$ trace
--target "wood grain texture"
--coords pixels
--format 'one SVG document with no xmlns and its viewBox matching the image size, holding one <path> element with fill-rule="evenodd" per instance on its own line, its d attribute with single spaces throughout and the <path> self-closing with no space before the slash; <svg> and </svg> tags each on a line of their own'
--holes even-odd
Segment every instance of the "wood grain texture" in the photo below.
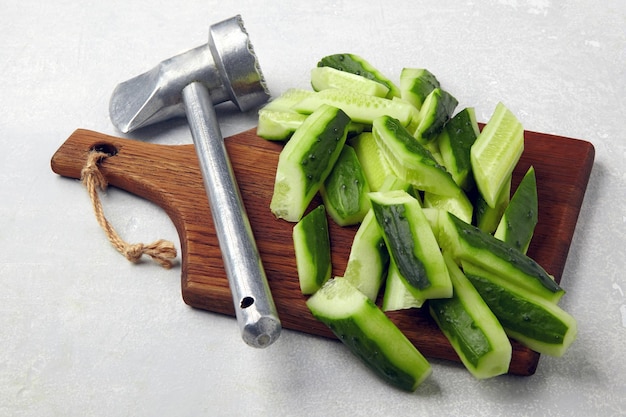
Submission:
<svg viewBox="0 0 626 417">
<path fill-rule="evenodd" d="M 181 244 L 181 289 L 183 301 L 193 307 L 234 316 L 232 301 L 195 151 L 192 145 L 159 145 L 108 136 L 96 132 L 79 129 L 74 132 L 51 158 L 52 171 L 62 176 L 78 178 L 89 151 L 98 147 L 114 155 L 101 162 L 101 170 L 111 185 L 140 196 L 162 207 L 172 220 L 178 232 Z M 269 209 L 277 161 L 282 145 L 260 139 L 253 129 L 226 139 L 226 144 L 253 230 L 283 327 L 312 334 L 333 338 L 333 334 L 322 324 L 313 318 L 305 304 L 306 299 L 300 292 L 291 235 L 293 224 L 274 218 Z M 590 142 L 527 131 L 525 135 L 525 150 L 514 174 L 513 188 L 517 185 L 530 165 L 535 167 L 538 187 L 539 207 L 539 222 L 528 253 L 560 282 L 596 152 Z M 411 309 L 387 314 L 426 357 L 459 361 L 458 357 L 427 312 L 419 309 Z M 329 221 L 334 277 L 343 275 L 356 227 L 342 228 Z M 531 375 L 535 372 L 540 355 L 514 342 L 510 374 Z M 318 198 L 311 205 L 320 203 Z"/>
</svg>

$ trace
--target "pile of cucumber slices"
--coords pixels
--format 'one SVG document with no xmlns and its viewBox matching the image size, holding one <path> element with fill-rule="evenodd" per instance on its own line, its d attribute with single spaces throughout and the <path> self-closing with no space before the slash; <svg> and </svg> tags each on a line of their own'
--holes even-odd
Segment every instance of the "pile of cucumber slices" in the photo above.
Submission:
<svg viewBox="0 0 626 417">
<path fill-rule="evenodd" d="M 258 135 L 266 140 L 285 141 L 279 157 L 270 209 L 276 217 L 294 223 L 293 236 L 299 283 L 312 315 L 326 325 L 358 357 L 388 383 L 411 392 L 432 373 L 430 364 L 386 315 L 386 311 L 426 307 L 470 373 L 480 380 L 508 373 L 512 350 L 511 338 L 538 352 L 555 356 L 563 355 L 577 335 L 576 319 L 557 305 L 564 291 L 538 263 L 526 255 L 538 219 L 537 185 L 534 169 L 530 168 L 514 192 L 511 188 L 512 173 L 524 149 L 524 129 L 514 114 L 500 102 L 481 131 L 472 107 L 457 110 L 458 100 L 441 86 L 434 74 L 422 68 L 403 68 L 398 86 L 361 57 L 349 53 L 325 56 L 311 72 L 311 90 L 290 89 L 259 110 Z M 332 277 L 328 218 L 341 226 L 358 226 L 345 271 L 342 277 Z M 318 192 L 324 203 L 306 212 Z"/>
</svg>

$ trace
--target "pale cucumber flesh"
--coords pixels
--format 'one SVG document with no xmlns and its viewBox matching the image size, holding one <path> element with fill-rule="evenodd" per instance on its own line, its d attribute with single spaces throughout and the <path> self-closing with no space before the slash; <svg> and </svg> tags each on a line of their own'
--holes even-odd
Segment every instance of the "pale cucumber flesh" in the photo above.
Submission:
<svg viewBox="0 0 626 417">
<path fill-rule="evenodd" d="M 382 236 L 378 227 L 373 211 L 370 209 L 360 225 L 356 233 L 351 246 L 348 261 L 343 277 L 350 282 L 365 295 L 371 300 L 375 301 L 384 280 L 385 272 L 389 262 L 389 255 Z"/>
<path fill-rule="evenodd" d="M 395 263 L 390 262 L 386 279 L 386 283 L 383 297 L 382 306 L 383 311 L 394 311 L 413 308 L 421 308 L 426 300 L 423 298 L 416 298 L 414 294 L 408 289 L 409 285 L 405 278 L 399 272 Z"/>
<path fill-rule="evenodd" d="M 493 208 L 501 191 L 517 164 L 524 148 L 524 132 L 521 124 L 512 112 L 505 107 L 502 103 L 498 103 L 491 118 L 485 126 L 473 145 L 470 152 L 472 169 L 477 186 L 481 194 L 489 206 Z"/>
<path fill-rule="evenodd" d="M 292 111 L 265 109 L 260 109 L 258 118 L 257 135 L 267 140 L 286 140 L 290 138 L 298 127 L 299 128 L 307 117 L 306 115 Z"/>
<path fill-rule="evenodd" d="M 382 186 L 385 178 L 393 174 L 393 170 L 388 164 L 384 156 L 376 143 L 375 139 L 372 132 L 363 132 L 358 135 L 351 138 L 348 141 L 355 151 L 360 162 L 371 191 L 378 191 Z"/>
<path fill-rule="evenodd" d="M 338 70 L 332 67 L 316 67 L 311 70 L 311 85 L 315 91 L 319 91 L 332 88 L 334 89 L 355 91 L 369 95 L 380 97 L 386 97 L 390 89 L 383 84 L 356 74 Z"/>
<path fill-rule="evenodd" d="M 353 91 L 332 89 L 325 89 L 305 98 L 301 101 L 293 106 L 292 110 L 306 114 L 311 113 L 324 103 L 341 109 L 355 122 L 371 125 L 375 119 L 381 116 L 388 115 L 397 119 L 404 125 L 408 125 L 412 119 L 415 110 L 412 105 L 403 101 L 377 97 Z"/>
<path fill-rule="evenodd" d="M 341 71 L 355 74 L 378 82 L 386 86 L 389 90 L 387 94 L 387 98 L 400 97 L 400 90 L 389 78 L 362 57 L 355 54 L 345 53 L 340 53 L 326 56 L 321 59 L 316 66 L 321 67 L 326 66 L 335 68 Z"/>
</svg>

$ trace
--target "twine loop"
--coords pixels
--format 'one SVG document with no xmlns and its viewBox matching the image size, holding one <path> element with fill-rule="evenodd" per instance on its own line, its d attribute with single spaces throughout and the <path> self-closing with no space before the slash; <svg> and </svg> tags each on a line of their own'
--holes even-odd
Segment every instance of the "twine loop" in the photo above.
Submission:
<svg viewBox="0 0 626 417">
<path fill-rule="evenodd" d="M 143 255 L 147 255 L 155 262 L 168 269 L 173 266 L 173 260 L 178 255 L 172 242 L 161 239 L 149 244 L 137 243 L 132 244 L 123 240 L 105 217 L 101 201 L 99 197 L 98 190 L 105 190 L 108 186 L 108 182 L 98 167 L 99 162 L 111 155 L 104 152 L 93 150 L 88 155 L 86 163 L 81 172 L 81 181 L 86 187 L 92 203 L 96 218 L 112 245 L 131 262 L 138 263 L 141 259 Z"/>
</svg>

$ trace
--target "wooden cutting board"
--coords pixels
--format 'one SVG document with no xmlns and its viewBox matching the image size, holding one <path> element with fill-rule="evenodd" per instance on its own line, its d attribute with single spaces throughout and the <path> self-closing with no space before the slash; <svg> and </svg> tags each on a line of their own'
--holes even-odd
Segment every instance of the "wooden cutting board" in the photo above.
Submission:
<svg viewBox="0 0 626 417">
<path fill-rule="evenodd" d="M 174 223 L 179 235 L 182 254 L 182 298 L 189 306 L 234 316 L 232 301 L 195 152 L 193 145 L 160 145 L 108 136 L 96 132 L 79 129 L 74 132 L 52 157 L 52 171 L 64 177 L 79 178 L 89 150 L 97 148 L 114 155 L 101 161 L 101 170 L 111 185 L 140 196 L 162 207 Z M 292 243 L 292 224 L 274 218 L 269 208 L 278 156 L 283 145 L 258 138 L 253 129 L 225 139 L 226 144 L 249 217 L 283 327 L 317 335 L 333 338 L 333 334 L 322 324 L 313 318 L 305 304 L 306 299 L 300 292 Z M 586 141 L 526 131 L 525 136 L 525 150 L 514 174 L 513 188 L 532 164 L 535 168 L 538 187 L 539 221 L 528 253 L 560 282 L 569 248 L 592 167 L 595 153 L 593 146 Z M 411 309 L 387 314 L 426 357 L 459 361 L 458 357 L 427 312 L 419 309 Z M 332 250 L 333 276 L 343 276 L 356 227 L 342 228 L 329 221 Z M 519 375 L 533 375 L 540 355 L 513 341 L 513 355 L 509 373 Z"/>
</svg>

